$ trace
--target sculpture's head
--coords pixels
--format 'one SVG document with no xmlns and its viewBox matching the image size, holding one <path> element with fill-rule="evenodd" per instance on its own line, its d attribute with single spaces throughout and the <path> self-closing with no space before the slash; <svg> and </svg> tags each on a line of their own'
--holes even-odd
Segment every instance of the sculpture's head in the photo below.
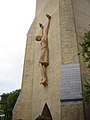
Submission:
<svg viewBox="0 0 90 120">
<path fill-rule="evenodd" d="M 37 35 L 35 39 L 37 41 L 41 41 L 42 37 L 41 35 Z"/>
</svg>

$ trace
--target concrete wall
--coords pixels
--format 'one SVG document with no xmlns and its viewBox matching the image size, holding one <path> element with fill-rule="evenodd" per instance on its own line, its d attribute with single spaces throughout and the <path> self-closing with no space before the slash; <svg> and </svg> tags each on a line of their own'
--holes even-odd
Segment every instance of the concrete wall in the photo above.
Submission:
<svg viewBox="0 0 90 120">
<path fill-rule="evenodd" d="M 81 48 L 80 49 L 79 42 L 81 41 L 84 34 L 86 32 L 89 30 L 90 30 L 89 23 L 90 25 L 90 13 L 89 15 L 90 11 L 90 1 L 88 0 L 74 0 L 76 1 L 72 0 L 73 5 L 73 9 L 75 21 L 76 32 L 78 45 L 79 52 Z M 87 69 L 85 64 L 82 59 L 81 57 L 80 59 L 81 68 L 82 78 L 85 79 L 86 79 L 87 73 Z"/>
<path fill-rule="evenodd" d="M 75 104 L 75 100 L 77 100 L 77 101 L 81 98 L 82 98 L 81 80 L 80 69 L 81 68 L 76 65 L 80 65 L 78 54 L 78 46 L 76 30 L 75 22 L 75 18 L 73 9 L 72 0 L 60 0 L 60 25 L 61 47 L 61 54 L 62 70 L 61 70 L 62 72 L 61 77 L 62 75 L 61 84 L 62 82 L 61 91 L 61 101 L 63 101 L 64 101 L 64 103 L 62 102 L 61 105 L 61 119 L 64 120 L 83 120 L 84 118 L 83 113 L 84 115 L 83 108 L 83 103 L 77 102 L 77 104 Z M 71 101 L 71 103 L 67 103 Z M 73 1 L 76 2 L 76 1 L 77 0 Z"/>
<path fill-rule="evenodd" d="M 75 29 L 74 18 L 72 6 L 72 1 L 70 0 L 60 0 L 60 24 L 61 32 L 60 30 L 61 40 L 61 51 L 62 49 L 61 53 L 62 59 L 62 64 L 72 64 L 79 63 L 78 54 L 77 56 L 78 51 L 77 44 L 76 33 Z"/>
<path fill-rule="evenodd" d="M 33 105 L 32 120 L 33 120 L 40 115 L 46 102 L 50 110 L 53 120 L 60 120 L 60 76 L 61 58 L 61 53 L 60 36 L 60 29 L 59 22 L 60 24 L 59 17 L 59 7 L 58 0 L 47 0 L 45 3 L 45 1 L 43 2 L 44 6 L 43 8 L 40 7 L 38 11 L 37 9 L 37 30 L 36 34 L 39 34 L 40 32 L 40 30 L 38 24 L 39 22 L 43 24 L 46 28 L 47 20 L 45 14 L 47 13 L 51 15 L 52 15 L 50 27 L 48 45 L 49 43 L 49 66 L 47 68 L 48 86 L 45 88 L 44 86 L 40 85 L 41 77 L 40 71 L 38 66 L 38 62 L 40 54 L 40 43 L 36 42 L 35 43 L 35 56 L 34 73 L 33 90 L 33 102 L 32 107 Z"/>
<path fill-rule="evenodd" d="M 76 31 L 78 44 L 82 39 L 82 35 L 83 37 L 85 32 L 90 31 L 90 25 L 89 27 L 90 21 L 90 0 L 72 0 L 73 5 L 73 9 L 75 18 L 75 21 Z M 84 63 L 82 57 L 80 57 L 81 71 L 82 83 L 84 83 L 88 78 L 88 76 L 90 73 L 88 72 L 86 64 Z M 90 110 L 90 105 L 85 105 L 85 120 L 90 120 L 90 114 L 89 116 Z M 79 43 L 78 46 L 79 52 L 81 50 L 80 45 L 79 47 Z"/>
<path fill-rule="evenodd" d="M 44 18 L 43 18 L 45 14 L 48 13 L 51 15 L 55 10 L 57 6 L 58 8 L 59 4 L 59 0 L 37 0 L 36 11 L 36 16 L 40 19 L 38 20 L 42 20 L 42 18 L 44 22 Z M 41 17 L 42 15 L 43 17 Z"/>
<path fill-rule="evenodd" d="M 34 67 L 34 48 L 35 40 L 34 42 L 36 30 L 35 27 L 36 27 L 36 23 L 35 19 L 31 27 L 32 31 L 29 30 L 29 33 L 31 34 L 27 34 L 27 40 L 26 47 L 25 58 L 24 67 L 23 74 L 22 83 L 21 92 L 15 106 L 13 110 L 13 120 L 32 120 L 32 95 L 33 85 L 34 73 L 33 75 Z"/>
<path fill-rule="evenodd" d="M 48 106 L 52 116 L 53 120 L 60 120 L 60 75 L 61 59 L 61 55 L 60 36 L 60 29 L 59 22 L 60 24 L 59 17 L 59 7 L 58 0 L 45 0 L 44 2 L 41 0 L 37 0 L 37 5 L 36 16 L 34 21 L 31 27 L 28 32 L 27 36 L 27 40 L 25 57 L 24 68 L 22 82 L 22 86 L 21 93 L 14 108 L 13 113 L 13 120 L 21 120 L 19 119 L 26 120 L 33 120 L 41 114 L 45 104 L 46 102 Z M 40 54 L 40 43 L 35 42 L 35 36 L 41 32 L 39 28 L 39 27 L 38 23 L 42 23 L 46 28 L 47 20 L 45 14 L 47 13 L 51 15 L 52 15 L 50 28 L 49 35 L 49 63 L 50 63 L 48 67 L 47 68 L 48 86 L 46 87 L 45 87 L 42 85 L 40 85 L 41 79 L 41 74 L 39 69 L 38 62 Z"/>
<path fill-rule="evenodd" d="M 90 14 L 89 16 L 90 10 L 90 1 L 88 0 L 37 0 L 36 12 L 36 16 L 31 27 L 28 32 L 27 37 L 26 51 L 25 58 L 23 76 L 21 93 L 18 99 L 15 107 L 13 111 L 13 120 L 33 120 L 41 114 L 45 104 L 46 102 L 50 110 L 53 120 L 82 120 L 84 119 L 83 112 L 83 104 L 84 103 L 80 102 L 75 103 L 73 100 L 69 105 L 67 102 L 63 104 L 62 102 L 60 105 L 61 94 L 62 90 L 67 90 L 61 88 L 65 88 L 61 85 L 63 79 L 61 78 L 63 77 L 62 72 L 62 66 L 74 65 L 79 64 L 81 65 L 81 71 L 78 71 L 78 75 L 73 77 L 72 78 L 70 91 L 75 85 L 75 89 L 80 87 L 79 91 L 79 95 L 78 92 L 74 90 L 74 94 L 72 95 L 72 99 L 79 96 L 81 98 L 80 94 L 81 90 L 81 83 L 80 72 L 81 74 L 83 79 L 85 79 L 87 74 L 86 64 L 85 66 L 83 63 L 81 58 L 80 60 L 78 56 L 79 48 L 79 42 L 83 33 L 89 29 L 88 25 L 90 21 Z M 45 87 L 42 85 L 40 85 L 41 77 L 40 71 L 38 66 L 38 62 L 40 54 L 40 43 L 36 42 L 35 41 L 35 37 L 36 35 L 41 33 L 38 23 L 42 23 L 46 28 L 47 20 L 45 15 L 46 13 L 50 14 L 52 16 L 51 21 L 49 35 L 49 65 L 47 68 L 48 85 L 49 86 Z M 74 84 L 72 84 L 73 80 L 73 79 L 78 76 L 80 76 L 79 77 L 76 81 L 74 80 Z M 71 84 L 67 84 L 67 89 L 69 89 L 70 85 Z M 68 93 L 72 94 L 72 91 Z M 67 83 L 68 79 L 67 81 L 63 82 Z M 72 75 L 76 75 L 76 73 L 74 74 Z M 69 81 L 70 83 L 70 78 Z"/>
<path fill-rule="evenodd" d="M 61 120 L 84 120 L 83 113 L 83 107 L 82 102 L 78 102 L 74 103 L 74 101 L 71 105 L 71 103 L 62 104 L 61 109 Z"/>
</svg>

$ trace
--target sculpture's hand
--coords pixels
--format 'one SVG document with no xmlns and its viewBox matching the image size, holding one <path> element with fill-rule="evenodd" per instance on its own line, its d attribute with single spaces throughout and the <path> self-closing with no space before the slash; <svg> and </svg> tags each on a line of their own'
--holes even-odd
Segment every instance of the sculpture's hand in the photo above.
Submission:
<svg viewBox="0 0 90 120">
<path fill-rule="evenodd" d="M 46 14 L 46 17 L 49 19 L 51 19 L 51 16 L 48 14 Z"/>
<path fill-rule="evenodd" d="M 42 28 L 43 28 L 43 26 L 40 22 L 39 24 L 39 27 Z"/>
</svg>

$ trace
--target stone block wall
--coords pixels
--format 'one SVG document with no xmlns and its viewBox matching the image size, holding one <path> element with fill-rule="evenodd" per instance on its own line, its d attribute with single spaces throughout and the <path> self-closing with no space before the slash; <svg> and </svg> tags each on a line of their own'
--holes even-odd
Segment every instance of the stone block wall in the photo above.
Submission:
<svg viewBox="0 0 90 120">
<path fill-rule="evenodd" d="M 64 104 L 62 102 L 61 111 L 61 120 L 84 120 L 84 117 L 83 114 L 84 116 L 83 111 L 83 105 L 82 104 L 84 103 L 80 102 L 78 102 L 74 103 L 76 102 L 70 103 L 71 102 Z"/>
</svg>

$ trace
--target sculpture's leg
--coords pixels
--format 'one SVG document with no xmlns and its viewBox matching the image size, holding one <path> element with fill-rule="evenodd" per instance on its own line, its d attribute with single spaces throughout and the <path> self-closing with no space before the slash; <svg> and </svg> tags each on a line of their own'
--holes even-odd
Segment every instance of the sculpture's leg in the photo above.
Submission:
<svg viewBox="0 0 90 120">
<path fill-rule="evenodd" d="M 47 78 L 46 73 L 46 69 L 45 65 L 43 65 L 43 69 L 45 77 L 46 78 L 42 81 L 43 83 L 46 82 L 47 84 Z"/>
<path fill-rule="evenodd" d="M 43 84 L 45 87 L 47 84 L 47 79 L 46 74 L 46 70 L 45 66 L 40 63 L 39 63 L 41 74 L 42 75 L 41 84 Z"/>
</svg>

